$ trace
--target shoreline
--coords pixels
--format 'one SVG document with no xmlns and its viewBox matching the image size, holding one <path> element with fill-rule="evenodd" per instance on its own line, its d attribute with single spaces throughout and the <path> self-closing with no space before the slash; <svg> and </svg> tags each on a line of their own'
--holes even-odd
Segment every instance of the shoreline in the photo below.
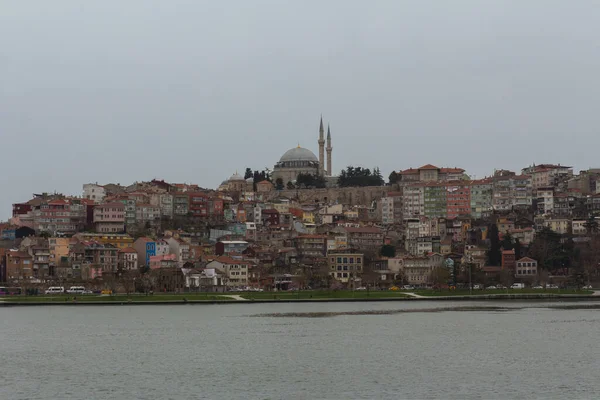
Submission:
<svg viewBox="0 0 600 400">
<path fill-rule="evenodd" d="M 334 298 L 276 299 L 242 299 L 236 300 L 228 299 L 200 300 L 196 299 L 170 300 L 148 300 L 144 301 L 134 300 L 124 301 L 120 300 L 94 301 L 67 301 L 63 302 L 53 301 L 12 301 L 0 300 L 0 307 L 47 306 L 95 306 L 152 305 L 189 305 L 200 304 L 207 305 L 230 304 L 257 304 L 280 303 L 336 303 L 379 302 L 392 302 L 407 301 L 411 302 L 420 301 L 503 301 L 524 300 L 534 301 L 555 300 L 569 300 L 580 301 L 585 300 L 600 301 L 600 296 L 595 296 L 591 294 L 492 294 L 490 295 L 463 295 L 451 296 L 391 297 L 357 298 Z"/>
</svg>

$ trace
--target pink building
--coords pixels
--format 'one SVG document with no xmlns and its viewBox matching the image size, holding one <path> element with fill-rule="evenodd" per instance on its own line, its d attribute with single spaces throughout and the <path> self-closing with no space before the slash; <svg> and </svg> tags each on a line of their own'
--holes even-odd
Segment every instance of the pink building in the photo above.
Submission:
<svg viewBox="0 0 600 400">
<path fill-rule="evenodd" d="M 99 204 L 94 207 L 93 218 L 95 228 L 97 233 L 110 233 L 123 232 L 125 228 L 125 205 L 120 202 L 110 202 L 112 203 Z"/>
<path fill-rule="evenodd" d="M 178 267 L 178 262 L 176 254 L 168 254 L 165 255 L 150 256 L 150 269 L 158 269 L 172 267 Z"/>
</svg>

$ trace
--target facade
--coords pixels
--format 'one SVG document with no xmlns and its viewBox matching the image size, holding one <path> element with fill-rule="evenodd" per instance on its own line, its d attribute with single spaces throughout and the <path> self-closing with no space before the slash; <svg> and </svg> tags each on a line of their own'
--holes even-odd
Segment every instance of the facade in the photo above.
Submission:
<svg viewBox="0 0 600 400">
<path fill-rule="evenodd" d="M 206 265 L 206 268 L 221 271 L 227 276 L 227 286 L 229 287 L 244 288 L 248 286 L 249 271 L 251 266 L 250 262 L 241 258 L 234 258 L 225 256 L 221 256 L 215 258 Z"/>
<path fill-rule="evenodd" d="M 347 249 L 336 250 L 327 252 L 327 256 L 329 267 L 329 274 L 338 281 L 344 283 L 354 282 L 356 280 L 360 280 L 363 270 L 364 258 L 364 254 L 359 252 L 354 251 Z"/>
<path fill-rule="evenodd" d="M 476 180 L 471 182 L 470 194 L 471 198 L 471 216 L 476 219 L 486 218 L 490 216 L 493 210 L 492 200 L 493 186 L 491 179 L 483 179 L 481 180 Z"/>
<path fill-rule="evenodd" d="M 463 216 L 469 216 L 471 213 L 471 187 L 468 181 L 454 181 L 446 183 L 445 187 L 446 193 L 446 215 L 448 219 L 454 219 Z"/>
<path fill-rule="evenodd" d="M 161 214 L 160 207 L 156 205 L 146 204 L 136 204 L 136 224 L 139 226 L 148 225 L 153 227 L 160 226 L 160 222 Z"/>
<path fill-rule="evenodd" d="M 346 233 L 348 245 L 352 248 L 363 250 L 371 250 L 378 251 L 384 243 L 383 240 L 384 235 L 382 229 L 375 227 L 346 227 L 344 229 Z"/>
<path fill-rule="evenodd" d="M 33 262 L 33 257 L 29 253 L 10 249 L 6 255 L 6 278 L 8 282 L 28 280 L 34 279 Z"/>
<path fill-rule="evenodd" d="M 135 249 L 131 247 L 127 247 L 119 250 L 117 254 L 118 260 L 117 259 L 118 265 L 118 269 L 125 270 L 138 270 L 138 257 L 137 253 Z"/>
<path fill-rule="evenodd" d="M 409 218 L 417 216 L 425 215 L 425 186 L 421 184 L 416 184 L 404 187 L 403 196 L 403 212 L 404 218 Z"/>
<path fill-rule="evenodd" d="M 431 164 L 427 164 L 419 168 L 412 168 L 401 171 L 402 181 L 421 182 L 431 182 L 446 181 L 461 180 L 465 179 L 465 170 L 460 168 L 440 168 Z"/>
<path fill-rule="evenodd" d="M 112 203 L 99 204 L 94 207 L 94 211 L 93 218 L 95 229 L 97 233 L 122 233 L 125 229 L 125 206 L 120 202 L 110 202 Z"/>
<path fill-rule="evenodd" d="M 86 205 L 79 200 L 63 199 L 54 199 L 56 200 L 43 201 L 38 208 L 33 209 L 33 227 L 37 233 L 46 232 L 52 235 L 63 234 L 73 234 L 82 230 L 86 226 L 87 212 Z"/>
<path fill-rule="evenodd" d="M 83 184 L 83 198 L 91 200 L 97 203 L 101 203 L 106 196 L 106 191 L 104 187 L 95 183 L 89 183 L 87 184 Z"/>
<path fill-rule="evenodd" d="M 298 252 L 301 257 L 322 257 L 326 254 L 327 240 L 326 236 L 322 235 L 307 234 L 303 235 L 299 235 L 296 240 Z"/>
<path fill-rule="evenodd" d="M 189 212 L 189 197 L 188 193 L 173 193 L 173 216 L 187 216 Z"/>
<path fill-rule="evenodd" d="M 170 193 L 154 193 L 150 195 L 150 201 L 149 199 L 150 204 L 159 208 L 159 212 L 160 216 L 171 218 L 173 217 L 173 195 Z"/>
<path fill-rule="evenodd" d="M 526 257 L 516 260 L 516 266 L 515 277 L 519 278 L 530 277 L 536 277 L 538 272 L 538 264 L 536 260 Z"/>
<path fill-rule="evenodd" d="M 249 243 L 245 241 L 237 240 L 225 240 L 215 243 L 215 254 L 220 255 L 226 255 L 234 253 L 238 253 L 240 254 L 248 248 Z"/>
<path fill-rule="evenodd" d="M 134 240 L 131 236 L 127 234 L 111 233 L 94 233 L 82 232 L 73 236 L 81 241 L 96 241 L 103 244 L 110 244 L 114 246 L 119 249 L 128 247 L 133 246 Z"/>
</svg>

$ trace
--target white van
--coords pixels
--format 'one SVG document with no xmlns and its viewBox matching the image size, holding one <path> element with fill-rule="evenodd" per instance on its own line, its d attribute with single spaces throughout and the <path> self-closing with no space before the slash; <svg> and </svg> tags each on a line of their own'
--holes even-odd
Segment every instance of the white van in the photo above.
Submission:
<svg viewBox="0 0 600 400">
<path fill-rule="evenodd" d="M 511 289 L 524 289 L 525 287 L 524 283 L 515 283 L 511 285 Z"/>
<path fill-rule="evenodd" d="M 66 292 L 69 294 L 84 294 L 86 291 L 85 287 L 81 286 L 71 286 Z"/>
<path fill-rule="evenodd" d="M 45 290 L 45 294 L 61 294 L 65 293 L 65 291 L 64 287 L 49 287 L 49 288 Z"/>
</svg>

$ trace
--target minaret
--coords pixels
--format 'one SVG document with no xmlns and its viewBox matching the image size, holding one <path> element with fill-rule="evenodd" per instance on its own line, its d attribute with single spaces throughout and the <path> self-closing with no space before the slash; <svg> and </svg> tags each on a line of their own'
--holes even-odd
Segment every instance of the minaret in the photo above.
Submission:
<svg viewBox="0 0 600 400">
<path fill-rule="evenodd" d="M 325 143 L 324 134 L 324 132 L 322 116 L 321 114 L 319 133 L 319 138 L 318 142 L 319 148 L 319 172 L 322 176 L 323 175 L 325 171 L 324 147 Z"/>
<path fill-rule="evenodd" d="M 328 123 L 327 138 L 327 145 L 326 149 L 327 153 L 327 176 L 332 176 L 332 154 L 331 137 L 329 124 Z"/>
</svg>

